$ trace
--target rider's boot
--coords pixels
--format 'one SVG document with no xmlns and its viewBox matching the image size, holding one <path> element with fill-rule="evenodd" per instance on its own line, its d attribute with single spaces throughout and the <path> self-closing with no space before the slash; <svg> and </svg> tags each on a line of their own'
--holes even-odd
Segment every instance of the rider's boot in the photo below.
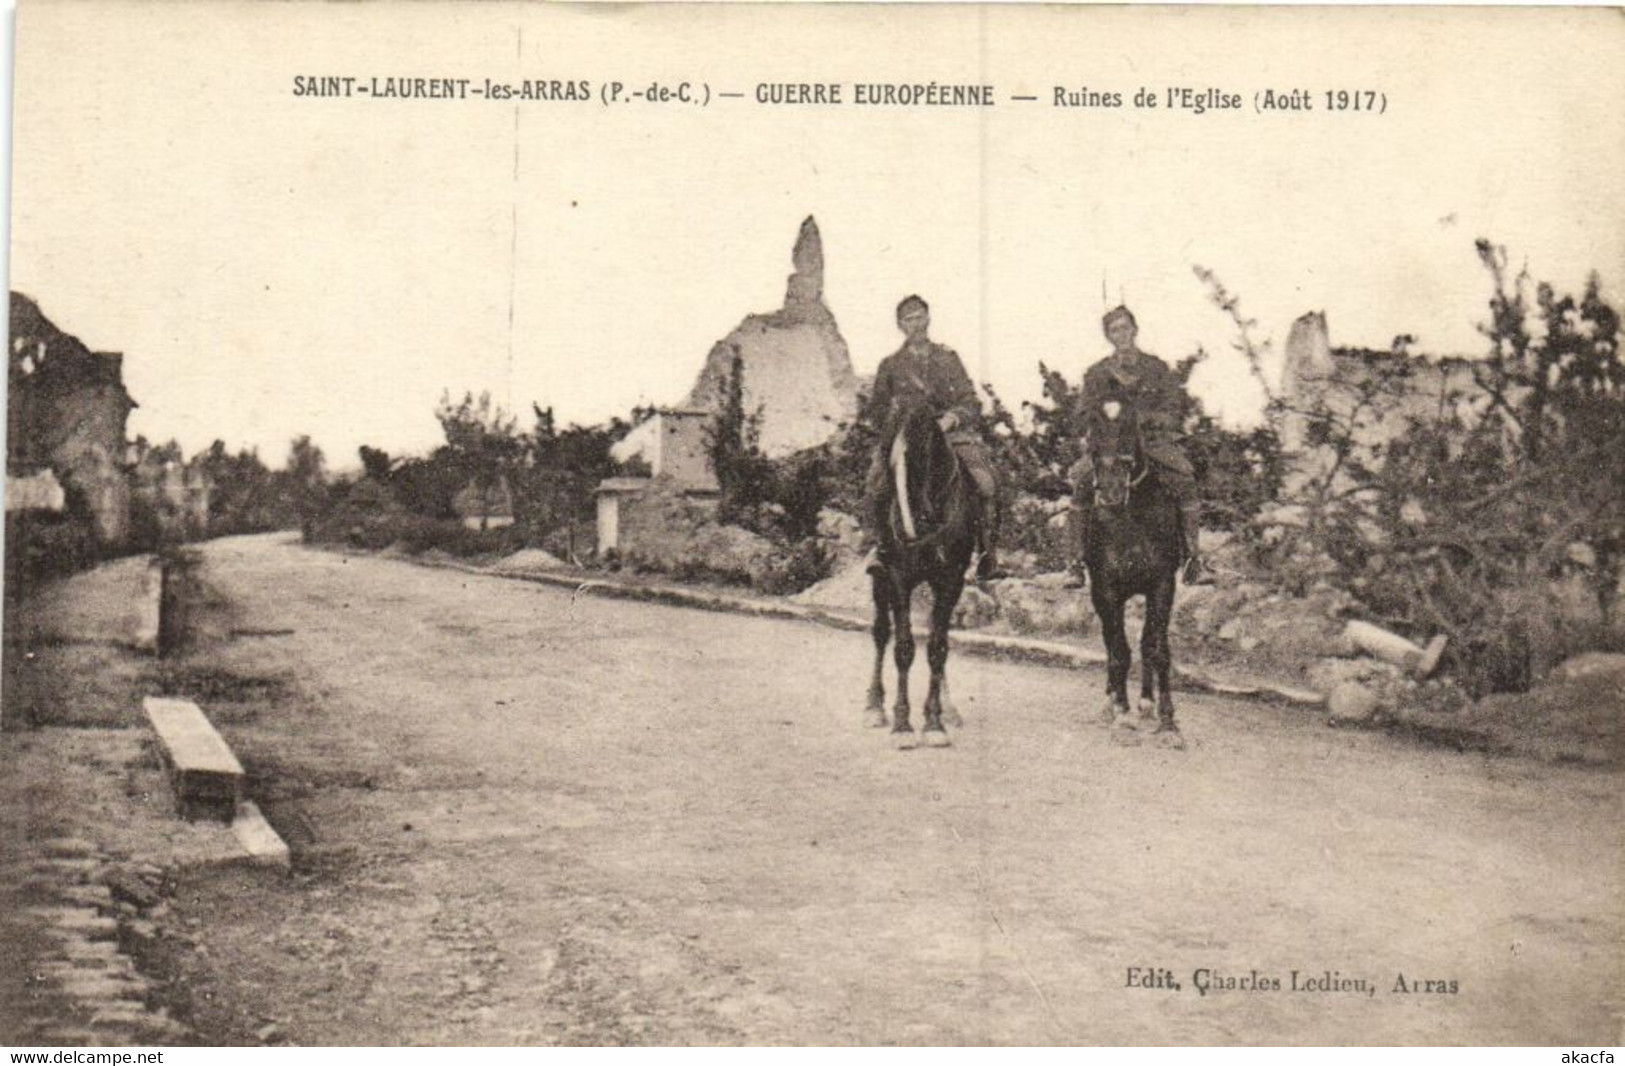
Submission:
<svg viewBox="0 0 1625 1066">
<path fill-rule="evenodd" d="M 884 577 L 887 559 L 883 549 L 881 534 L 889 518 L 889 505 L 884 498 L 870 501 L 870 531 L 875 545 L 865 559 L 865 571 L 872 576 Z"/>
<path fill-rule="evenodd" d="M 1213 578 L 1200 553 L 1199 542 L 1200 527 L 1198 505 L 1194 500 L 1181 503 L 1181 516 L 1187 555 L 1187 560 L 1184 570 L 1184 581 L 1186 585 L 1213 584 Z"/>
<path fill-rule="evenodd" d="M 1067 579 L 1062 587 L 1068 589 L 1083 589 L 1087 587 L 1088 573 L 1085 563 L 1084 542 L 1088 532 L 1093 489 L 1091 485 L 1080 483 L 1075 488 L 1066 528 Z"/>
<path fill-rule="evenodd" d="M 984 497 L 982 501 L 982 548 L 976 571 L 976 579 L 980 582 L 987 582 L 999 580 L 1009 577 L 1009 573 L 999 565 L 997 554 L 1000 520 L 1000 509 L 997 497 Z"/>
</svg>

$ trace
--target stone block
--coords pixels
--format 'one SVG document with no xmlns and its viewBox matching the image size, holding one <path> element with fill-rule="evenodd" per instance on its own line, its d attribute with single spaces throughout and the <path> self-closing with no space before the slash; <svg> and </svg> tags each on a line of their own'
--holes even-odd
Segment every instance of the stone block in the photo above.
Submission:
<svg viewBox="0 0 1625 1066">
<path fill-rule="evenodd" d="M 1551 676 L 1557 680 L 1576 680 L 1593 676 L 1617 677 L 1625 684 L 1625 654 L 1600 652 L 1586 652 L 1567 659 L 1554 670 Z"/>
<path fill-rule="evenodd" d="M 246 800 L 240 806 L 238 815 L 233 824 L 233 831 L 245 850 L 251 863 L 286 868 L 290 865 L 290 853 L 288 847 L 265 818 L 255 803 Z"/>
<path fill-rule="evenodd" d="M 36 863 L 32 868 L 31 877 L 37 877 L 56 884 L 71 883 L 81 883 L 91 881 L 101 870 L 102 864 L 99 860 L 91 858 L 71 858 L 61 857 Z"/>
<path fill-rule="evenodd" d="M 30 914 L 47 922 L 50 928 L 60 933 L 65 933 L 93 940 L 111 940 L 117 937 L 117 923 L 112 919 L 101 915 L 92 908 L 58 907 L 34 907 L 29 909 Z"/>
<path fill-rule="evenodd" d="M 147 697 L 144 701 L 145 712 L 160 740 L 160 749 L 182 815 L 189 818 L 209 817 L 228 822 L 235 817 L 242 790 L 243 769 L 225 741 L 213 727 L 198 706 L 190 700 Z"/>
<path fill-rule="evenodd" d="M 48 840 L 44 842 L 43 847 L 45 854 L 52 857 L 76 859 L 94 857 L 98 852 L 98 847 L 94 842 L 81 838 L 68 837 Z"/>
<path fill-rule="evenodd" d="M 147 983 L 132 977 L 122 977 L 84 972 L 61 978 L 56 982 L 64 992 L 82 1001 L 113 1001 L 124 1000 L 137 1002 L 143 1000 L 149 990 Z"/>
<path fill-rule="evenodd" d="M 1370 721 L 1379 709 L 1380 703 L 1376 692 L 1364 685 L 1356 682 L 1346 682 L 1337 686 L 1329 695 L 1327 703 L 1330 721 L 1335 724 L 1362 724 Z"/>
<path fill-rule="evenodd" d="M 126 958 L 119 953 L 119 945 L 113 939 L 88 939 L 81 936 L 72 935 L 61 938 L 57 946 L 58 953 L 74 965 L 95 966 L 122 965 L 120 961 Z"/>
<path fill-rule="evenodd" d="M 114 903 L 111 892 L 104 885 L 88 883 L 59 887 L 53 895 L 63 902 L 85 907 L 92 907 L 104 912 L 112 910 Z"/>
</svg>

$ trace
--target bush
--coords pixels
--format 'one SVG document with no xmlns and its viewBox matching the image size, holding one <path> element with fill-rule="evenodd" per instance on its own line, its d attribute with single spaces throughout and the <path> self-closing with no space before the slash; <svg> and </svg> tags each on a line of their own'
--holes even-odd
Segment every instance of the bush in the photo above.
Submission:
<svg viewBox="0 0 1625 1066">
<path fill-rule="evenodd" d="M 101 558 L 90 519 L 67 514 L 58 515 L 45 512 L 11 512 L 5 516 L 6 596 L 10 598 L 25 594 L 28 588 L 38 582 L 67 575 L 92 566 Z"/>
<path fill-rule="evenodd" d="M 1580 299 L 1558 296 L 1549 285 L 1531 286 L 1527 275 L 1508 278 L 1506 251 L 1480 240 L 1478 252 L 1493 281 L 1487 355 L 1479 360 L 1423 365 L 1403 349 L 1345 360 L 1292 408 L 1273 396 L 1268 409 L 1273 426 L 1283 433 L 1291 420 L 1305 444 L 1287 501 L 1299 512 L 1299 525 L 1276 549 L 1311 567 L 1313 552 L 1373 617 L 1410 636 L 1448 635 L 1458 677 L 1473 693 L 1526 690 L 1551 664 L 1581 648 L 1586 633 L 1611 632 L 1625 555 L 1625 375 L 1619 356 L 1619 315 L 1602 300 L 1595 276 Z M 1234 316 L 1255 370 L 1260 360 L 1234 299 L 1207 275 L 1217 302 Z M 1590 592 L 1591 612 L 1563 599 L 1562 590 L 1577 583 Z"/>
<path fill-rule="evenodd" d="M 760 591 L 772 594 L 792 594 L 803 590 L 829 576 L 831 560 L 829 550 L 820 539 L 813 537 L 776 547 L 766 570 L 755 578 L 753 584 Z"/>
</svg>

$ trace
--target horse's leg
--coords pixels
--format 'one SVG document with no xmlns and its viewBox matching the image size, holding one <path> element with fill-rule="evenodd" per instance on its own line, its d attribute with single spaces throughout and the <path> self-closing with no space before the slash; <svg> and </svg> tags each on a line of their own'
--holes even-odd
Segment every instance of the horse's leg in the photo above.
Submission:
<svg viewBox="0 0 1625 1066">
<path fill-rule="evenodd" d="M 1159 661 L 1157 652 L 1159 626 L 1156 620 L 1157 604 L 1157 588 L 1145 595 L 1146 609 L 1141 635 L 1140 648 L 1141 652 L 1140 695 L 1138 706 L 1139 719 L 1148 723 L 1156 716 L 1156 684 L 1158 675 L 1154 664 Z M 1165 618 L 1160 627 L 1165 632 L 1167 623 Z"/>
<path fill-rule="evenodd" d="M 889 578 L 876 576 L 871 578 L 874 609 L 874 619 L 871 630 L 875 649 L 873 672 L 868 692 L 864 723 L 870 727 L 884 727 L 887 723 L 884 706 L 885 695 L 883 677 L 883 668 L 886 649 L 891 637 L 891 611 L 889 594 L 890 584 Z"/>
<path fill-rule="evenodd" d="M 1184 743 L 1175 721 L 1175 713 L 1171 690 L 1171 653 L 1169 633 L 1175 589 L 1175 571 L 1169 571 L 1148 599 L 1146 625 L 1148 639 L 1143 668 L 1147 674 L 1155 674 L 1158 687 L 1158 723 L 1156 731 L 1158 741 L 1167 747 L 1184 748 Z"/>
<path fill-rule="evenodd" d="M 917 742 L 910 720 L 908 676 L 915 653 L 915 645 L 910 616 L 910 606 L 912 598 L 912 586 L 906 586 L 900 581 L 893 581 L 891 595 L 894 659 L 897 671 L 896 694 L 893 711 L 893 736 L 899 748 L 913 748 Z"/>
<path fill-rule="evenodd" d="M 1093 587 L 1095 606 L 1101 621 L 1103 638 L 1108 656 L 1107 685 L 1108 702 L 1104 710 L 1103 719 L 1109 723 L 1132 726 L 1133 720 L 1128 716 L 1127 677 L 1131 662 L 1131 653 L 1126 634 L 1123 598 L 1097 584 Z"/>
<path fill-rule="evenodd" d="M 951 697 L 949 683 L 944 670 L 940 683 L 939 698 L 942 720 L 945 725 L 955 728 L 960 728 L 964 725 L 963 718 Z"/>
<path fill-rule="evenodd" d="M 942 698 L 949 647 L 949 629 L 953 612 L 963 588 L 963 570 L 932 583 L 933 603 L 931 618 L 931 629 L 927 649 L 930 672 L 929 692 L 924 705 L 924 739 L 929 746 L 946 747 L 949 741 L 942 719 L 943 710 Z"/>
</svg>

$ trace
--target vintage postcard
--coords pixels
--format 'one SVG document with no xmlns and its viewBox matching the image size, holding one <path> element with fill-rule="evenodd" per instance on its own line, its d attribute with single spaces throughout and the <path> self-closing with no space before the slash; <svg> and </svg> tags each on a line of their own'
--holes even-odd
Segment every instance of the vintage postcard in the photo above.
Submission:
<svg viewBox="0 0 1625 1066">
<path fill-rule="evenodd" d="M 1625 514 L 1624 20 L 1611 9 L 239 2 L 20 0 L 16 30 L 0 802 L 0 1042 L 15 1045 L 1563 1045 L 1593 1054 L 1621 1041 Z"/>
</svg>

